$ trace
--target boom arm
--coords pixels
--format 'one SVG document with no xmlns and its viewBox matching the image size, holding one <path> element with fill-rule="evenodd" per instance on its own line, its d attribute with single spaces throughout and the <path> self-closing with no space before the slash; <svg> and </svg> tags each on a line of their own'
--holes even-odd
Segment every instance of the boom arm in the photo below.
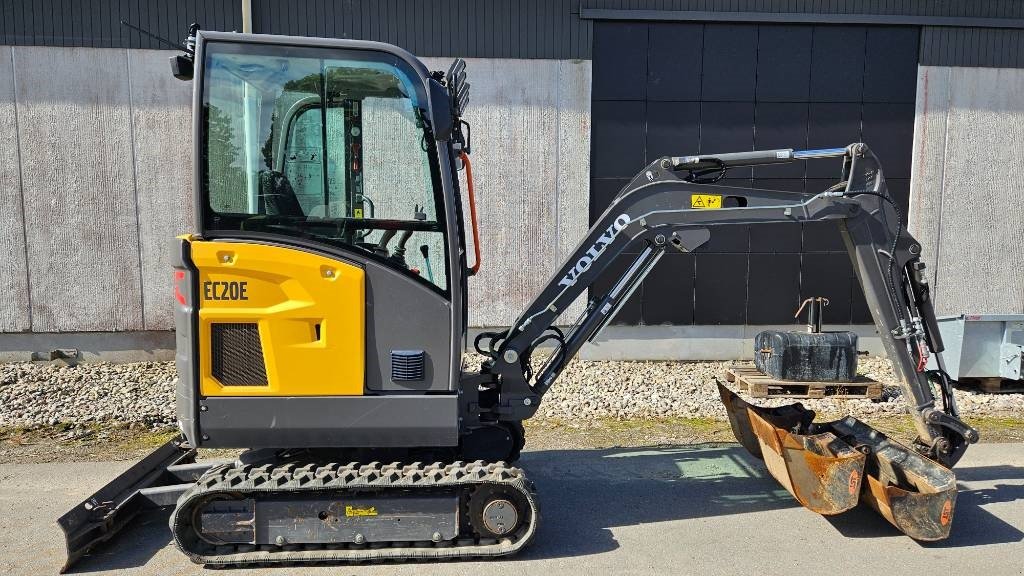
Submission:
<svg viewBox="0 0 1024 576">
<path fill-rule="evenodd" d="M 490 357 L 481 370 L 481 385 L 491 401 L 479 403 L 480 410 L 500 420 L 522 420 L 533 415 L 542 397 L 580 347 L 606 325 L 668 249 L 691 252 L 708 241 L 711 227 L 726 225 L 836 220 L 887 354 L 892 361 L 910 407 L 918 435 L 918 450 L 949 466 L 957 461 L 968 444 L 977 441 L 979 433 L 959 419 L 950 381 L 941 364 L 942 346 L 921 259 L 921 246 L 902 226 L 898 205 L 889 197 L 881 167 L 867 146 L 858 142 L 845 148 L 807 151 L 775 150 L 725 154 L 660 158 L 646 167 L 624 187 L 544 289 L 507 331 L 481 334 L 476 343 L 479 351 Z M 842 181 L 823 193 L 808 194 L 714 185 L 729 168 L 831 157 L 843 157 Z M 552 324 L 618 257 L 628 251 L 634 260 L 608 292 L 589 301 L 586 308 L 566 334 Z M 534 374 L 529 358 L 540 343 L 553 340 L 558 344 L 546 364 Z M 937 354 L 939 371 L 924 370 L 929 354 Z M 932 383 L 941 391 L 942 409 L 937 408 Z"/>
</svg>

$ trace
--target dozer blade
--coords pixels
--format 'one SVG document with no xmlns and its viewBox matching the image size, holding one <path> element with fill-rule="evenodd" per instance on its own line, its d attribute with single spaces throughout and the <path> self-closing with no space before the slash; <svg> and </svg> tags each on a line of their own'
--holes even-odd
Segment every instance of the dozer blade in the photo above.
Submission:
<svg viewBox="0 0 1024 576">
<path fill-rule="evenodd" d="M 835 514 L 848 510 L 863 500 L 902 532 L 917 540 L 940 540 L 948 537 L 956 498 L 956 481 L 952 471 L 895 441 L 853 417 L 827 423 L 813 423 L 814 412 L 796 404 L 770 409 L 751 405 L 719 382 L 719 390 L 737 440 L 754 455 L 764 460 L 769 472 L 804 506 L 821 514 Z"/>
<path fill-rule="evenodd" d="M 221 463 L 216 461 L 195 463 L 196 450 L 185 445 L 183 437 L 176 437 L 161 446 L 58 519 L 57 523 L 65 535 L 67 557 L 60 573 L 66 572 L 83 556 L 99 544 L 112 538 L 143 510 L 173 506 L 181 494 L 194 484 L 195 480 L 211 467 Z"/>
<path fill-rule="evenodd" d="M 849 510 L 857 505 L 865 463 L 865 455 L 841 440 L 830 431 L 804 434 L 798 432 L 809 429 L 815 413 L 798 404 L 772 409 L 762 408 L 750 405 L 719 383 L 719 390 L 727 409 L 734 432 L 742 444 L 755 455 L 763 459 L 769 472 L 806 508 L 823 515 L 833 515 Z M 757 450 L 751 450 L 751 436 L 757 439 Z"/>
</svg>

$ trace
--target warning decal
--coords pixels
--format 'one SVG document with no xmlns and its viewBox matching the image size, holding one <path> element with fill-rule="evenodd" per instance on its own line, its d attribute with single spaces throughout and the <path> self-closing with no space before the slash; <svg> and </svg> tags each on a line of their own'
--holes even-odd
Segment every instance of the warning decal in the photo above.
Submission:
<svg viewBox="0 0 1024 576">
<path fill-rule="evenodd" d="M 704 194 L 693 194 L 691 197 L 691 208 L 714 209 L 722 208 L 722 195 Z"/>
</svg>

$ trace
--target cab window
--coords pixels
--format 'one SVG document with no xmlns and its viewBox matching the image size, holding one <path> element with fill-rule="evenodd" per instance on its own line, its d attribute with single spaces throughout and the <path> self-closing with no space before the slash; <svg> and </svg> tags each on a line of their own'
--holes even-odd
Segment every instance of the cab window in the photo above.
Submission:
<svg viewBox="0 0 1024 576">
<path fill-rule="evenodd" d="M 425 107 L 418 79 L 393 55 L 372 52 L 338 55 L 338 51 L 210 42 L 206 47 L 203 81 L 202 166 L 205 233 L 246 232 L 290 236 L 353 250 L 421 279 L 443 291 L 448 289 L 444 211 L 433 139 L 423 119 Z"/>
</svg>

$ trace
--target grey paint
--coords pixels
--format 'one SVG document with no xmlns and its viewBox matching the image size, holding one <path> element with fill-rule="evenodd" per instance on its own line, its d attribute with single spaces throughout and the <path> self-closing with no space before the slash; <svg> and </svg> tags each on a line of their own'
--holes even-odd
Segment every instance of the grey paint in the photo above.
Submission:
<svg viewBox="0 0 1024 576">
<path fill-rule="evenodd" d="M 371 390 L 407 391 L 412 390 L 450 391 L 452 383 L 449 378 L 451 362 L 451 305 L 443 297 L 404 275 L 374 262 L 366 262 L 364 266 L 366 277 L 366 300 L 365 347 L 366 353 L 365 376 L 366 387 Z M 423 381 L 391 381 L 391 350 L 425 350 L 425 377 Z"/>
<path fill-rule="evenodd" d="M 942 355 L 945 369 L 953 379 L 974 378 L 999 378 L 1020 381 L 1024 364 L 1022 353 L 1024 346 L 1024 315 L 1010 315 L 994 315 L 948 316 L 939 319 L 938 324 L 946 350 Z M 936 368 L 932 359 L 929 368 Z"/>
<path fill-rule="evenodd" d="M 146 329 L 167 329 L 172 323 L 170 268 L 171 261 L 168 249 L 174 236 L 192 232 L 193 215 L 191 197 L 192 156 L 187 151 L 191 142 L 191 126 L 190 117 L 192 84 L 175 79 L 169 74 L 168 52 L 151 50 L 130 50 L 128 54 L 135 187 L 137 200 L 144 323 Z"/>
<path fill-rule="evenodd" d="M 86 48 L 62 49 L 35 47 L 14 47 L 19 142 L 21 147 L 22 191 L 24 195 L 33 332 L 132 330 L 142 329 L 138 225 L 135 197 L 127 52 Z"/>
<path fill-rule="evenodd" d="M 1024 258 L 1024 192 L 1020 162 L 1024 149 L 1024 70 L 1015 69 L 976 68 L 923 66 L 919 68 L 909 222 L 910 231 L 922 241 L 924 258 L 930 267 L 937 314 L 1024 313 L 1024 274 L 1018 263 Z"/>
<path fill-rule="evenodd" d="M 0 332 L 17 332 L 30 330 L 29 286 L 22 195 L 20 157 L 15 96 L 12 48 L 0 46 L 0 132 L 3 136 L 0 140 L 0 228 L 0 283 L 0 294 L 4 295 L 0 300 Z"/>
<path fill-rule="evenodd" d="M 330 397 L 228 397 L 206 398 L 200 402 L 209 409 L 199 413 L 199 428 L 202 435 L 210 437 L 199 444 L 203 447 L 234 447 L 257 448 L 455 446 L 458 442 L 458 395 L 442 395 L 340 396 Z"/>
</svg>

